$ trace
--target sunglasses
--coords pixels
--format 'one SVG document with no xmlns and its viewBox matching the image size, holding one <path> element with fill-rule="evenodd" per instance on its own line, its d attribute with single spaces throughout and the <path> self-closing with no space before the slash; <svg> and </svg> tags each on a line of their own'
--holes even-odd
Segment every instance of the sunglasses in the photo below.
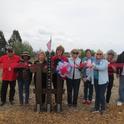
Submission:
<svg viewBox="0 0 124 124">
<path fill-rule="evenodd" d="M 72 54 L 74 54 L 78 55 L 78 52 L 72 52 Z"/>
<path fill-rule="evenodd" d="M 97 53 L 96 55 L 103 55 L 101 53 Z"/>
<path fill-rule="evenodd" d="M 8 53 L 13 53 L 13 50 L 8 50 Z"/>
</svg>

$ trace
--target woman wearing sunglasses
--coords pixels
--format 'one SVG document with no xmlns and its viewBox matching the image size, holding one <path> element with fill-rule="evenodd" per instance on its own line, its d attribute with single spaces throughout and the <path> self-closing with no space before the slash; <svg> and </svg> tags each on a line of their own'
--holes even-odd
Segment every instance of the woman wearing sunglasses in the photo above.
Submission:
<svg viewBox="0 0 124 124">
<path fill-rule="evenodd" d="M 68 60 L 69 64 L 70 64 L 71 68 L 70 72 L 67 78 L 67 98 L 68 106 L 71 107 L 71 106 L 75 107 L 77 106 L 77 102 L 79 89 L 81 76 L 80 67 L 81 60 L 78 56 L 78 54 L 79 54 L 77 49 L 73 49 L 71 52 L 71 56 Z"/>
<path fill-rule="evenodd" d="M 95 94 L 95 106 L 92 112 L 94 113 L 96 112 L 100 112 L 102 115 L 105 110 L 106 108 L 105 102 L 106 104 L 105 97 L 105 92 L 107 87 L 108 81 L 108 61 L 104 59 L 104 56 L 102 51 L 100 50 L 99 49 L 96 53 L 96 58 L 95 62 L 93 66 L 93 76 L 94 80 Z"/>
</svg>

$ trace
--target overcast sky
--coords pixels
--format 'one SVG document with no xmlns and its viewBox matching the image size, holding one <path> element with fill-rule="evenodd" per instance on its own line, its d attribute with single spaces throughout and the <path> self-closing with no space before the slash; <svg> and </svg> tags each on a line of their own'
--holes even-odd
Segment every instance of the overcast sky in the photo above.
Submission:
<svg viewBox="0 0 124 124">
<path fill-rule="evenodd" d="M 52 49 L 54 49 L 60 44 L 65 47 L 66 51 L 70 51 L 73 48 L 82 48 L 84 49 L 89 48 L 97 50 L 97 49 L 101 49 L 105 51 L 112 49 L 119 53 L 124 50 L 124 0 L 0 0 L 0 28 L 4 33 L 7 40 L 9 39 L 14 29 L 19 30 L 21 36 L 24 41 L 29 41 L 35 50 L 41 49 L 46 50 L 46 44 L 50 38 L 50 35 L 52 35 Z"/>
</svg>

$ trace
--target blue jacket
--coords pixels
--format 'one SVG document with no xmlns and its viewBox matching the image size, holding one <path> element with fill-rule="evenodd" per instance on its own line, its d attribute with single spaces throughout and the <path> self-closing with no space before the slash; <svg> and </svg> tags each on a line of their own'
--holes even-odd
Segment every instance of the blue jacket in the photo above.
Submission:
<svg viewBox="0 0 124 124">
<path fill-rule="evenodd" d="M 100 60 L 100 61 L 99 65 L 98 65 L 94 63 L 94 70 L 98 70 L 98 84 L 100 85 L 108 83 L 108 61 L 104 59 Z M 94 77 L 93 78 L 94 80 Z"/>
</svg>

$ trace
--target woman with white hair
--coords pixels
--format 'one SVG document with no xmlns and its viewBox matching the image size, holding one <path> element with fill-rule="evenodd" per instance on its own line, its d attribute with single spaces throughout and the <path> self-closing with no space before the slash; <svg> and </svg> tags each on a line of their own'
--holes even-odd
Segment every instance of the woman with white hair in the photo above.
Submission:
<svg viewBox="0 0 124 124">
<path fill-rule="evenodd" d="M 100 50 L 99 49 L 96 53 L 96 57 L 94 58 L 96 58 L 95 62 L 93 66 L 93 76 L 94 80 L 95 94 L 95 106 L 93 110 L 92 111 L 93 113 L 98 112 L 100 112 L 102 114 L 105 110 L 106 109 L 105 92 L 107 87 L 108 81 L 108 61 L 104 59 L 103 52 Z"/>
</svg>

